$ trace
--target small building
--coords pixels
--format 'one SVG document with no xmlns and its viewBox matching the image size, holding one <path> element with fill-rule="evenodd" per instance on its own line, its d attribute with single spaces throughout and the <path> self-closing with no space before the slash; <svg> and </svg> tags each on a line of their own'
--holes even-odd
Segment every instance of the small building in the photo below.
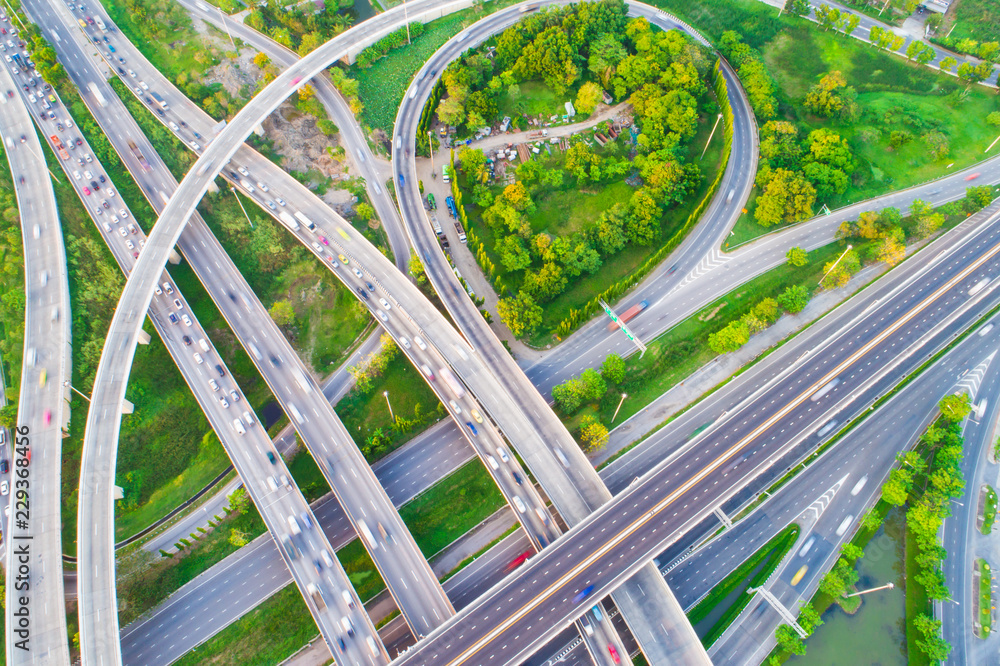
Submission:
<svg viewBox="0 0 1000 666">
<path fill-rule="evenodd" d="M 926 10 L 944 14 L 949 8 L 952 0 L 926 0 L 923 4 Z"/>
<path fill-rule="evenodd" d="M 575 117 L 576 113 L 575 108 L 570 100 L 565 103 L 566 115 L 569 118 Z"/>
<path fill-rule="evenodd" d="M 507 131 L 509 127 L 511 122 L 511 118 L 509 116 L 505 116 L 500 126 L 500 132 L 502 133 Z"/>
</svg>

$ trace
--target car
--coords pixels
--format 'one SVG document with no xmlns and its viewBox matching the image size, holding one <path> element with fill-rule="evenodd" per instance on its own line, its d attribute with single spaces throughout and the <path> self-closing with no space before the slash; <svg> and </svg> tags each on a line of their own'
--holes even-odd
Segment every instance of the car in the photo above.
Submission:
<svg viewBox="0 0 1000 666">
<path fill-rule="evenodd" d="M 238 434 L 242 435 L 246 433 L 246 429 L 241 419 L 237 418 L 233 422 L 233 426 Z"/>
<path fill-rule="evenodd" d="M 322 254 L 324 252 L 323 248 L 320 244 L 315 241 L 314 240 L 311 244 L 311 245 L 317 253 Z"/>
<path fill-rule="evenodd" d="M 404 337 L 400 337 L 399 341 L 405 349 L 411 349 L 411 345 L 408 339 Z"/>
<path fill-rule="evenodd" d="M 116 196 L 116 194 L 114 190 L 108 187 L 107 192 L 107 196 L 112 198 Z"/>
<path fill-rule="evenodd" d="M 519 513 L 526 513 L 526 507 L 524 503 L 519 496 L 513 496 L 512 501 Z"/>
<path fill-rule="evenodd" d="M 144 81 L 140 81 L 139 84 L 142 89 L 148 91 L 149 89 L 148 85 L 143 82 Z"/>
<path fill-rule="evenodd" d="M 489 465 L 493 470 L 499 469 L 499 465 L 495 458 L 491 454 L 486 454 L 486 458 Z"/>
<path fill-rule="evenodd" d="M 352 266 L 352 270 L 355 275 L 359 278 L 363 278 L 363 274 L 362 273 L 358 268 Z"/>
<path fill-rule="evenodd" d="M 183 342 L 185 346 L 191 346 L 192 342 L 192 340 L 189 336 L 185 335 L 183 336 L 182 337 L 182 342 Z"/>
<path fill-rule="evenodd" d="M 363 289 L 359 287 L 359 288 L 355 289 L 359 296 L 366 300 L 369 300 L 369 297 L 367 293 Z"/>
<path fill-rule="evenodd" d="M 301 520 L 304 525 L 306 529 L 311 529 L 313 525 L 313 522 L 310 515 L 309 511 L 303 511 L 300 515 Z"/>
<path fill-rule="evenodd" d="M 225 396 L 219 396 L 219 401 L 223 408 L 228 408 L 230 403 L 226 400 Z"/>
<path fill-rule="evenodd" d="M 249 172 L 248 171 L 245 167 L 241 166 L 238 169 L 239 173 L 245 176 L 249 176 Z"/>
<path fill-rule="evenodd" d="M 388 322 L 388 318 L 387 314 L 380 309 L 376 309 L 376 313 L 379 318 L 384 322 Z"/>
<path fill-rule="evenodd" d="M 133 250 L 135 249 L 135 245 L 134 244 L 131 240 L 126 240 L 126 245 L 129 250 Z"/>
<path fill-rule="evenodd" d="M 349 265 L 349 259 L 347 258 L 342 254 L 338 254 L 338 259 L 345 265 Z"/>
<path fill-rule="evenodd" d="M 2 459 L 4 460 L 0 460 L 0 473 L 5 474 L 9 472 L 9 463 L 7 459 Z"/>
<path fill-rule="evenodd" d="M 511 571 L 518 567 L 530 558 L 533 553 L 530 549 L 522 553 L 509 563 L 506 568 L 506 571 Z"/>
<path fill-rule="evenodd" d="M 497 447 L 497 452 L 501 459 L 504 463 L 508 463 L 511 459 L 503 447 Z"/>
<path fill-rule="evenodd" d="M 162 285 L 164 290 L 168 295 L 174 293 L 174 291 L 172 287 L 169 282 L 163 282 Z"/>
<path fill-rule="evenodd" d="M 354 608 L 355 604 L 352 596 L 348 590 L 342 590 L 342 597 L 348 608 Z M 327 550 L 323 550 L 322 553 L 323 558 L 328 567 L 332 566 L 332 560 Z"/>
<path fill-rule="evenodd" d="M 128 215 L 127 211 L 123 208 L 119 210 L 119 214 L 122 218 L 126 218 L 129 216 Z"/>
<path fill-rule="evenodd" d="M 365 283 L 367 288 L 370 292 L 374 292 L 374 287 L 372 283 L 366 281 Z"/>
<path fill-rule="evenodd" d="M 286 205 L 285 201 L 279 197 L 276 197 L 275 200 L 277 204 L 283 207 L 287 206 Z"/>
<path fill-rule="evenodd" d="M 966 176 L 964 180 L 969 181 L 973 180 L 979 177 L 982 174 L 979 172 L 977 172 Z"/>
<path fill-rule="evenodd" d="M 193 355 L 193 357 L 196 362 L 196 363 L 200 365 L 204 363 L 204 359 L 200 353 L 196 352 Z"/>
<path fill-rule="evenodd" d="M 240 397 L 238 393 L 234 390 L 230 390 L 230 397 L 233 401 L 234 403 L 240 401 Z"/>
<path fill-rule="evenodd" d="M 90 180 L 93 179 L 93 175 L 89 170 L 85 170 L 83 175 L 86 180 Z"/>
<path fill-rule="evenodd" d="M 522 485 L 523 484 L 523 480 L 519 473 L 515 472 L 513 472 L 513 477 L 515 481 L 518 485 Z"/>
<path fill-rule="evenodd" d="M 90 188 L 85 186 L 83 189 L 83 193 L 86 195 L 90 195 L 91 193 L 91 192 Z"/>
<path fill-rule="evenodd" d="M 222 365 L 217 363 L 215 367 L 220 376 L 220 377 L 224 377 L 226 373 Z"/>
<path fill-rule="evenodd" d="M 588 585 L 577 593 L 573 598 L 573 603 L 579 603 L 588 597 L 592 592 L 594 588 L 594 585 Z"/>
<path fill-rule="evenodd" d="M 389 303 L 383 298 L 379 298 L 379 301 L 381 305 L 385 308 L 386 311 L 391 310 L 391 307 Z"/>
<path fill-rule="evenodd" d="M 422 350 L 426 350 L 427 348 L 426 344 L 424 342 L 419 336 L 415 336 L 414 339 L 414 343 Z"/>
<path fill-rule="evenodd" d="M 47 379 L 47 371 L 44 367 L 40 372 L 39 381 L 39 386 L 44 387 L 46 383 Z"/>
<path fill-rule="evenodd" d="M 0 494 L 5 496 L 9 494 L 9 483 L 7 480 L 3 480 L 0 484 Z"/>
<path fill-rule="evenodd" d="M 77 146 L 82 146 L 83 144 L 82 138 L 78 137 L 77 137 L 75 142 Z"/>
<path fill-rule="evenodd" d="M 169 321 L 173 324 L 177 324 L 179 321 L 175 314 L 171 313 L 168 313 L 168 317 Z"/>
<path fill-rule="evenodd" d="M 80 180 L 82 176 L 81 175 L 79 171 L 75 170 L 73 172 L 73 176 L 75 180 Z"/>
<path fill-rule="evenodd" d="M 615 664 L 621 664 L 621 659 L 616 649 L 610 642 L 607 646 L 610 655 L 612 659 Z"/>
<path fill-rule="evenodd" d="M 809 569 L 808 565 L 803 565 L 796 573 L 792 578 L 790 583 L 793 587 L 799 583 L 805 575 Z"/>
<path fill-rule="evenodd" d="M 466 425 L 474 436 L 478 436 L 478 431 L 475 426 L 472 422 L 466 422 Z"/>
<path fill-rule="evenodd" d="M 276 207 L 273 201 L 267 199 L 266 204 L 271 210 L 276 210 Z"/>
<path fill-rule="evenodd" d="M 273 451 L 267 451 L 267 455 L 268 459 L 271 464 L 276 464 L 277 462 L 277 457 Z"/>
<path fill-rule="evenodd" d="M 175 308 L 179 310 L 183 309 L 183 305 L 182 303 L 179 299 L 175 298 L 174 300 L 173 298 L 173 304 Z"/>
<path fill-rule="evenodd" d="M 136 78 L 136 74 L 133 70 L 129 69 L 128 70 L 129 77 Z"/>
<path fill-rule="evenodd" d="M 106 179 L 104 175 L 99 175 L 98 179 L 101 183 L 105 183 L 106 181 Z"/>
<path fill-rule="evenodd" d="M 90 183 L 91 188 L 95 191 L 99 191 L 100 187 L 96 180 L 92 180 Z"/>
<path fill-rule="evenodd" d="M 44 425 L 48 426 L 51 422 L 51 410 L 46 409 L 43 414 Z M 29 454 L 29 461 L 30 459 L 30 452 Z"/>
<path fill-rule="evenodd" d="M 186 326 L 190 327 L 194 324 L 190 318 L 187 314 L 182 314 L 181 317 L 182 321 L 184 322 Z"/>
<path fill-rule="evenodd" d="M 479 411 L 474 408 L 470 410 L 470 414 L 475 420 L 477 422 L 481 424 L 483 423 L 483 419 Z"/>
<path fill-rule="evenodd" d="M 190 141 L 189 144 L 194 151 L 200 151 L 201 149 L 200 145 L 198 143 L 194 141 Z"/>
<path fill-rule="evenodd" d="M 265 184 L 259 181 L 257 181 L 257 185 L 259 189 L 264 192 L 268 192 L 269 190 L 268 186 Z"/>
<path fill-rule="evenodd" d="M 178 132 L 179 132 L 180 129 L 178 125 L 172 121 L 171 120 L 168 124 L 173 131 Z"/>
<path fill-rule="evenodd" d="M 25 143 L 26 141 L 26 135 L 21 134 L 20 141 L 21 143 Z"/>
<path fill-rule="evenodd" d="M 321 236 L 318 236 L 319 241 L 324 245 L 329 245 L 329 243 L 328 239 L 324 236 L 320 235 Z"/>
<path fill-rule="evenodd" d="M 277 481 L 274 476 L 268 476 L 267 479 L 267 484 L 270 490 L 274 492 L 278 490 L 278 485 Z"/>
<path fill-rule="evenodd" d="M 242 416 L 248 427 L 252 427 L 255 421 L 249 411 L 244 411 Z"/>
<path fill-rule="evenodd" d="M 110 209 L 110 204 L 106 201 L 108 200 L 102 200 L 101 204 L 103 208 Z"/>
</svg>

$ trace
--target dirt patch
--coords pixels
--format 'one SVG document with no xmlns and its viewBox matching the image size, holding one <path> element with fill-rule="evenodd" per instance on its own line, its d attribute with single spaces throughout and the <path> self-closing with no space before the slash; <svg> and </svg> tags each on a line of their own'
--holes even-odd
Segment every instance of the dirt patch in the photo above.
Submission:
<svg viewBox="0 0 1000 666">
<path fill-rule="evenodd" d="M 227 92 L 235 98 L 243 97 L 242 92 L 247 85 L 251 90 L 255 88 L 263 75 L 260 69 L 253 64 L 252 60 L 255 53 L 252 49 L 244 48 L 238 57 L 230 51 L 227 55 L 232 56 L 207 70 L 201 81 L 208 86 L 214 83 L 220 83 Z M 228 41 L 224 46 L 229 47 Z"/>
<path fill-rule="evenodd" d="M 703 322 L 707 322 L 714 318 L 717 313 L 728 304 L 725 301 L 710 311 L 698 316 L 698 319 Z"/>
<path fill-rule="evenodd" d="M 317 172 L 324 178 L 340 179 L 346 168 L 343 158 L 335 152 L 336 142 L 318 129 L 316 118 L 302 113 L 286 101 L 262 123 L 267 137 L 272 140 L 275 151 L 282 157 L 281 165 L 284 169 L 307 173 L 311 171 Z"/>
</svg>

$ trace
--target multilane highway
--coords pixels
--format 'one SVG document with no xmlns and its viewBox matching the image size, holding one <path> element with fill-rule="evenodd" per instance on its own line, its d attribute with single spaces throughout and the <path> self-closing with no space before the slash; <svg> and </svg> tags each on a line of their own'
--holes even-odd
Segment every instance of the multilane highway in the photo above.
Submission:
<svg viewBox="0 0 1000 666">
<path fill-rule="evenodd" d="M 17 82 L 8 67 L 0 67 L 0 135 L 10 168 L 20 216 L 24 262 L 25 325 L 17 424 L 6 447 L 12 455 L 2 461 L 6 468 L 0 476 L 0 498 L 5 507 L 2 522 L 6 554 L 6 664 L 69 664 L 61 554 L 61 441 L 70 418 L 68 382 L 71 378 L 71 317 L 66 258 L 53 188 L 37 134 L 21 96 L 13 94 L 30 76 L 17 74 Z M 45 123 L 42 128 L 53 132 L 55 123 Z M 3 25 L 13 28 L 5 17 Z"/>
<path fill-rule="evenodd" d="M 1000 227 L 995 205 L 932 245 L 928 262 L 906 266 L 882 286 L 890 290 L 875 306 L 812 350 L 664 464 L 656 468 L 508 580 L 408 653 L 401 663 L 464 663 L 471 659 L 487 663 L 512 663 L 531 651 L 563 622 L 583 612 L 573 598 L 591 585 L 594 594 L 603 594 L 682 533 L 802 440 L 827 437 L 838 421 L 846 422 L 866 406 L 867 394 L 875 395 L 921 362 L 920 348 L 962 329 L 993 301 L 994 288 L 980 285 L 1000 264 Z"/>
</svg>

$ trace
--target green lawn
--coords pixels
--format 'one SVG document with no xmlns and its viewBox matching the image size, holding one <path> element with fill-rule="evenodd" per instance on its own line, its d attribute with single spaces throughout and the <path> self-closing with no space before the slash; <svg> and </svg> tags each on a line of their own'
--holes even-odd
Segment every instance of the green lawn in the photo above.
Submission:
<svg viewBox="0 0 1000 666">
<path fill-rule="evenodd" d="M 926 654 L 917 647 L 917 641 L 923 640 L 922 635 L 913 625 L 914 619 L 919 615 L 923 613 L 930 615 L 932 611 L 932 606 L 924 587 L 914 579 L 921 571 L 916 561 L 919 551 L 916 537 L 908 523 L 905 532 L 905 594 L 907 655 L 909 666 L 929 666 L 930 662 Z"/>
<path fill-rule="evenodd" d="M 24 345 L 25 307 L 24 301 L 18 302 L 11 297 L 18 293 L 23 295 L 25 282 L 23 247 L 20 219 L 8 161 L 2 145 L 0 145 L 0 204 L 5 212 L 0 222 L 0 259 L 3 263 L 3 269 L 0 273 L 0 294 L 11 295 L 0 312 L 0 362 L 5 381 L 6 397 L 8 404 L 17 405 Z"/>
<path fill-rule="evenodd" d="M 799 525 L 791 524 L 778 533 L 762 547 L 748 557 L 741 565 L 715 586 L 706 597 L 686 614 L 691 624 L 696 624 L 716 612 L 720 604 L 735 591 L 757 586 L 767 579 L 794 545 L 800 531 Z M 749 594 L 742 594 L 704 632 L 701 638 L 703 645 L 707 648 L 719 637 L 752 599 Z M 762 564 L 764 566 L 751 577 L 751 573 Z"/>
<path fill-rule="evenodd" d="M 983 509 L 983 522 L 981 528 L 982 534 L 990 534 L 996 518 L 998 499 L 996 491 L 987 484 L 986 489 L 985 503 Z"/>
<path fill-rule="evenodd" d="M 444 409 L 417 369 L 413 367 L 404 355 L 399 354 L 388 366 L 382 377 L 374 382 L 372 390 L 365 394 L 353 388 L 336 406 L 335 410 L 358 445 L 378 431 L 389 437 L 390 443 L 381 450 L 379 457 L 387 454 L 436 421 L 445 416 Z M 395 430 L 384 391 L 388 391 L 388 403 L 392 405 L 393 415 L 416 420 L 412 429 L 402 432 Z"/>
<path fill-rule="evenodd" d="M 598 216 L 618 202 L 627 201 L 633 192 L 632 188 L 622 180 L 593 188 L 550 191 L 535 199 L 536 211 L 528 217 L 533 233 L 546 232 L 554 236 L 568 236 L 588 228 Z"/>
<path fill-rule="evenodd" d="M 203 644 L 193 650 L 174 663 L 178 666 L 244 666 L 248 664 L 277 664 L 287 658 L 319 633 L 300 592 L 295 584 L 290 584 Z"/>
<path fill-rule="evenodd" d="M 651 342 L 647 342 L 648 351 L 641 360 L 636 354 L 626 359 L 627 378 L 623 384 L 607 393 L 597 408 L 597 414 L 604 423 L 608 425 L 623 391 L 629 395 L 622 405 L 615 423 L 620 423 L 641 410 L 671 387 L 717 355 L 707 345 L 708 336 L 744 314 L 763 298 L 777 296 L 788 287 L 799 284 L 816 285 L 825 263 L 843 250 L 838 242 L 809 252 L 809 263 L 802 267 L 793 267 L 786 263 L 774 268 L 732 291 L 678 324 Z M 569 420 L 569 427 L 575 427 L 585 410 Z"/>
<path fill-rule="evenodd" d="M 526 81 L 517 85 L 521 93 L 513 98 L 508 91 L 503 91 L 498 100 L 498 112 L 500 116 L 530 115 L 561 116 L 566 113 L 565 106 L 565 101 L 575 101 L 578 85 L 574 86 L 561 95 L 556 94 L 549 86 L 540 81 Z"/>
<path fill-rule="evenodd" d="M 992 605 L 991 594 L 992 572 L 991 567 L 985 559 L 977 558 L 975 565 L 975 570 L 980 574 L 979 579 L 978 602 L 978 621 L 980 625 L 977 635 L 983 638 L 987 638 L 991 632 L 992 626 Z"/>
<path fill-rule="evenodd" d="M 995 0 L 959 0 L 954 10 L 955 24 L 950 36 L 954 39 L 971 38 L 981 42 L 1000 41 L 1000 8 Z"/>
</svg>

